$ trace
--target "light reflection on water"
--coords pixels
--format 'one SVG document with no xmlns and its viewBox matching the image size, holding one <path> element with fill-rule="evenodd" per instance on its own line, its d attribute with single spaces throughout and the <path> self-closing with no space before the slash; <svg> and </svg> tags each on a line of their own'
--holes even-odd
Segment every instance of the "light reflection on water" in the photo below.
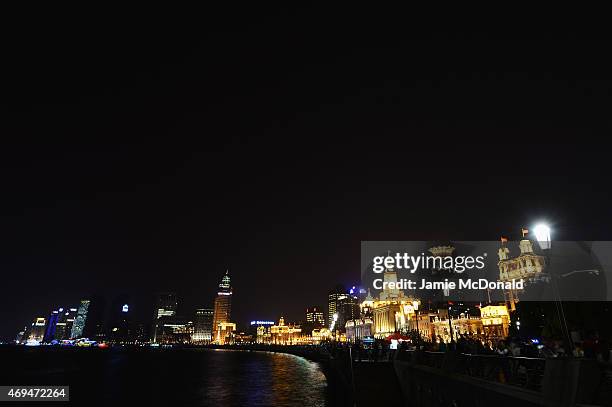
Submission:
<svg viewBox="0 0 612 407">
<path fill-rule="evenodd" d="M 208 402 L 218 405 L 279 406 L 326 406 L 326 391 L 327 383 L 325 377 L 318 364 L 293 355 L 268 352 L 258 352 L 226 351 L 211 351 L 209 361 L 212 367 L 211 373 L 203 383 L 202 394 Z"/>
<path fill-rule="evenodd" d="M 70 405 L 81 406 L 193 406 L 325 406 L 329 404 L 326 378 L 317 363 L 292 355 L 268 352 L 197 349 L 172 349 L 168 350 L 136 349 L 110 349 L 101 351 L 94 349 L 25 349 L 13 347 L 0 350 L 0 383 L 20 385 L 70 385 Z"/>
</svg>

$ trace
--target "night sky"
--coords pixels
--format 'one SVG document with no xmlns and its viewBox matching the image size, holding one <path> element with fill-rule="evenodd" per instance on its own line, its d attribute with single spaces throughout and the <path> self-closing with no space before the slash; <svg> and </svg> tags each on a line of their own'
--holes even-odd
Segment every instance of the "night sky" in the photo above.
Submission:
<svg viewBox="0 0 612 407">
<path fill-rule="evenodd" d="M 326 292 L 336 284 L 358 284 L 361 240 L 497 240 L 501 234 L 517 239 L 521 228 L 543 218 L 553 223 L 556 240 L 611 239 L 610 154 L 603 141 L 611 134 L 612 68 L 608 56 L 609 42 L 594 34 L 504 32 L 500 33 L 437 32 L 433 27 L 389 24 L 383 20 L 301 12 L 258 13 L 245 19 L 211 15 L 185 19 L 170 17 L 71 22 L 24 20 L 8 39 L 3 52 L 0 229 L 0 338 L 10 339 L 35 316 L 46 316 L 53 307 L 72 305 L 96 292 L 109 297 L 129 293 L 136 317 L 148 321 L 153 313 L 152 298 L 157 291 L 178 291 L 181 314 L 190 315 L 196 307 L 211 306 L 221 275 L 229 268 L 234 286 L 234 319 L 241 324 L 252 319 L 302 319 L 305 306 L 326 304 Z"/>
</svg>

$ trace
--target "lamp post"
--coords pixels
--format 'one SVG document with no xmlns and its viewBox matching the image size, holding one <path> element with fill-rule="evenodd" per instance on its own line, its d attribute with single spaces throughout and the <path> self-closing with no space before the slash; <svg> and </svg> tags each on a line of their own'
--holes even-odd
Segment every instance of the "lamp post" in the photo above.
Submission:
<svg viewBox="0 0 612 407">
<path fill-rule="evenodd" d="M 451 317 L 451 312 L 452 306 L 450 303 L 448 306 L 448 319 L 449 325 L 450 341 L 452 344 L 453 340 L 453 331 Z"/>
<path fill-rule="evenodd" d="M 549 226 L 541 223 L 537 225 L 533 228 L 538 244 L 543 252 L 545 253 L 546 259 L 546 264 L 550 269 L 549 275 L 550 275 L 554 293 L 555 295 L 555 304 L 560 325 L 563 332 L 569 348 L 569 355 L 573 355 L 574 347 L 573 342 L 569 333 L 563 307 L 557 285 L 557 277 L 553 272 L 551 266 L 551 250 L 552 246 L 551 235 L 551 230 Z"/>
<path fill-rule="evenodd" d="M 418 317 L 419 301 L 415 300 L 412 303 L 415 315 L 416 326 L 417 334 L 417 338 L 420 342 L 420 333 L 418 323 Z"/>
</svg>

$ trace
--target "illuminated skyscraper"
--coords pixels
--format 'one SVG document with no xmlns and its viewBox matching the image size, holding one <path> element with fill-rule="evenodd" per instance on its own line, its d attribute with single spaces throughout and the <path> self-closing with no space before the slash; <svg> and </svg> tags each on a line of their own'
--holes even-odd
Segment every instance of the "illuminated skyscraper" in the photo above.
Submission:
<svg viewBox="0 0 612 407">
<path fill-rule="evenodd" d="M 34 320 L 31 326 L 27 339 L 28 343 L 39 343 L 43 341 L 44 336 L 45 332 L 46 321 L 44 317 L 39 317 Z"/>
<path fill-rule="evenodd" d="M 166 316 L 175 316 L 177 311 L 178 305 L 177 297 L 176 293 L 160 293 L 157 298 L 156 317 L 157 319 Z"/>
<path fill-rule="evenodd" d="M 163 327 L 165 323 L 165 320 L 176 316 L 178 306 L 178 302 L 176 293 L 168 292 L 170 293 L 160 293 L 157 298 L 153 326 L 153 336 L 152 338 L 153 342 L 158 342 L 158 338 L 162 333 Z"/>
<path fill-rule="evenodd" d="M 346 322 L 350 321 L 354 321 L 360 318 L 360 308 L 358 298 L 356 295 L 349 293 L 343 298 L 339 301 L 338 318 L 338 329 L 344 333 Z"/>
<path fill-rule="evenodd" d="M 77 312 L 77 308 L 73 308 L 67 309 L 59 308 L 57 313 L 59 313 L 55 329 L 54 339 L 60 341 L 65 339 L 69 339 L 71 335 L 72 329 L 76 316 Z"/>
<path fill-rule="evenodd" d="M 192 337 L 192 342 L 199 343 L 208 343 L 212 341 L 214 309 L 203 308 L 201 309 L 197 309 L 196 312 L 194 324 L 194 333 Z"/>
<path fill-rule="evenodd" d="M 331 326 L 334 321 L 334 314 L 337 318 L 340 310 L 340 302 L 348 296 L 345 288 L 340 285 L 338 285 L 328 293 L 328 325 Z"/>
<path fill-rule="evenodd" d="M 307 323 L 311 323 L 320 327 L 321 327 L 325 326 L 324 315 L 322 311 L 319 307 L 315 306 L 314 307 L 310 307 L 306 309 L 306 321 Z"/>
<path fill-rule="evenodd" d="M 219 338 L 220 333 L 219 326 L 222 323 L 229 323 L 231 316 L 231 302 L 232 296 L 231 279 L 227 270 L 219 285 L 218 295 L 215 299 L 214 304 L 213 329 L 213 340 L 219 342 L 224 342 L 224 338 Z"/>
<path fill-rule="evenodd" d="M 71 336 L 73 338 L 78 338 L 82 336 L 86 321 L 90 302 L 89 300 L 81 300 L 77 313 L 72 329 Z"/>
</svg>

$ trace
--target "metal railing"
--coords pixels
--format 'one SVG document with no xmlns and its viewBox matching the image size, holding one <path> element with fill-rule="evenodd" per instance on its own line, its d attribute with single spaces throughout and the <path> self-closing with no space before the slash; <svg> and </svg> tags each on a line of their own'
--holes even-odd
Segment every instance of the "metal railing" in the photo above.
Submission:
<svg viewBox="0 0 612 407">
<path fill-rule="evenodd" d="M 525 357 L 513 357 L 493 355 L 479 355 L 451 352 L 409 351 L 401 351 L 398 355 L 398 359 L 425 366 L 441 369 L 455 373 L 499 383 L 515 386 L 540 392 L 545 368 L 545 359 Z"/>
</svg>

